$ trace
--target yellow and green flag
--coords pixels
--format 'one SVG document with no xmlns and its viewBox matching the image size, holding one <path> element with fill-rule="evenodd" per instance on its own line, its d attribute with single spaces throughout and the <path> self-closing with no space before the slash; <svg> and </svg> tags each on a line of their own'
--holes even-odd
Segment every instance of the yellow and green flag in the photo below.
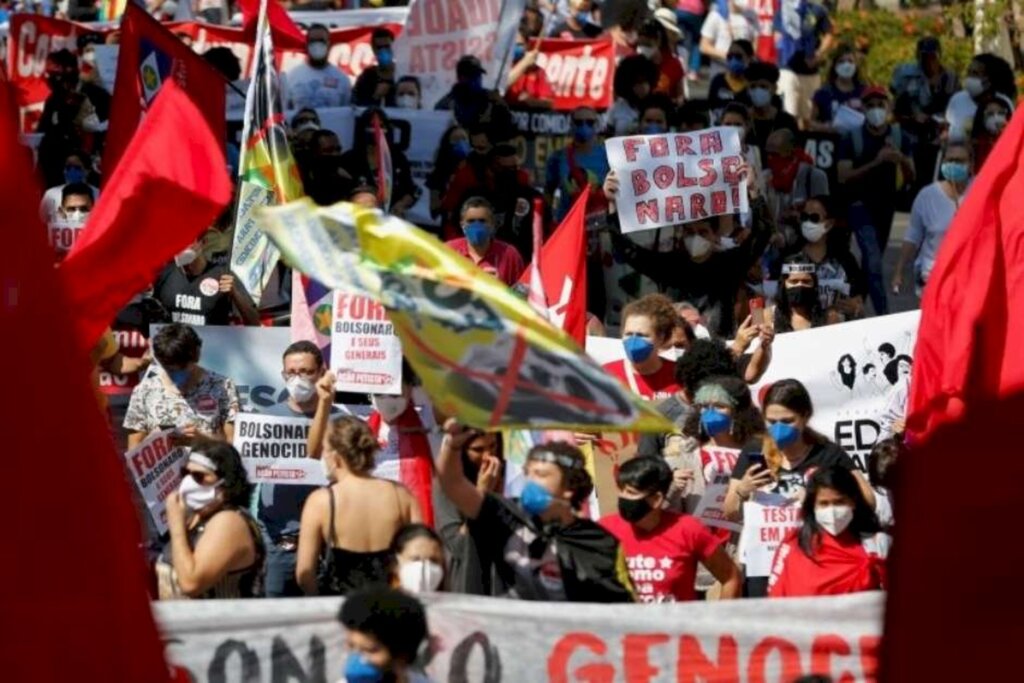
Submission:
<svg viewBox="0 0 1024 683">
<path fill-rule="evenodd" d="M 318 209 L 309 199 L 260 211 L 259 224 L 291 266 L 332 288 L 372 297 L 383 304 L 402 342 L 403 352 L 439 410 L 477 428 L 572 429 L 595 431 L 669 431 L 672 424 L 604 371 L 564 332 L 554 327 L 500 281 L 487 274 L 424 231 L 401 220 L 346 203 Z"/>
</svg>

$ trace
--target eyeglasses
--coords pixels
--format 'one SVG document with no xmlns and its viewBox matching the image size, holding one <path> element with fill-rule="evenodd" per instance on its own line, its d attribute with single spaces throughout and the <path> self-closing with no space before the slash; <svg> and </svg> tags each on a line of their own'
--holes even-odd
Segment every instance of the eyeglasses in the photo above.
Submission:
<svg viewBox="0 0 1024 683">
<path fill-rule="evenodd" d="M 281 377 L 286 381 L 293 377 L 301 377 L 307 379 L 315 379 L 317 375 L 317 371 L 298 370 L 300 371 L 281 372 Z"/>
<path fill-rule="evenodd" d="M 822 215 L 815 213 L 800 213 L 800 221 L 820 222 L 825 218 Z"/>
</svg>

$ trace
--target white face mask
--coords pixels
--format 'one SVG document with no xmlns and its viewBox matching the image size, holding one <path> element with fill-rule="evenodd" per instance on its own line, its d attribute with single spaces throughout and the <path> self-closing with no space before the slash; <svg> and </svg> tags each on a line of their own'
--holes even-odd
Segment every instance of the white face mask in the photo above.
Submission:
<svg viewBox="0 0 1024 683">
<path fill-rule="evenodd" d="M 199 483 L 191 476 L 186 476 L 182 481 L 178 490 L 184 504 L 188 509 L 194 512 L 204 509 L 213 503 L 217 496 L 219 486 L 219 482 L 213 485 L 204 485 Z"/>
<path fill-rule="evenodd" d="M 396 99 L 397 107 L 405 109 L 417 109 L 417 97 L 412 94 L 403 94 L 397 96 Z"/>
<path fill-rule="evenodd" d="M 698 324 L 692 327 L 695 335 L 698 339 L 703 339 L 710 340 L 712 336 L 709 330 L 702 324 Z"/>
<path fill-rule="evenodd" d="M 385 422 L 392 422 L 402 415 L 406 410 L 408 406 L 408 400 L 405 396 L 375 395 L 371 395 L 371 402 L 374 408 L 381 416 Z"/>
<path fill-rule="evenodd" d="M 710 253 L 714 246 L 712 242 L 699 235 L 691 235 L 684 237 L 684 245 L 688 253 L 695 259 L 699 259 Z"/>
<path fill-rule="evenodd" d="M 842 78 L 848 79 L 853 78 L 857 71 L 857 65 L 852 62 L 841 62 L 836 65 L 835 71 L 837 75 Z"/>
<path fill-rule="evenodd" d="M 177 255 L 175 256 L 174 261 L 177 266 L 181 267 L 185 267 L 195 262 L 199 255 L 197 250 L 192 247 L 188 247 Z"/>
<path fill-rule="evenodd" d="M 72 208 L 74 209 L 65 210 L 64 213 L 68 221 L 74 224 L 80 225 L 84 223 L 88 215 L 88 211 L 81 208 Z M 1005 123 L 1005 118 L 1002 122 Z"/>
<path fill-rule="evenodd" d="M 810 221 L 805 221 L 801 223 L 801 232 L 804 238 L 809 242 L 815 243 L 823 238 L 827 231 L 826 226 L 822 223 L 817 223 Z"/>
<path fill-rule="evenodd" d="M 400 586 L 407 592 L 414 594 L 437 591 L 441 586 L 444 576 L 444 570 L 442 566 L 431 560 L 416 560 L 402 564 L 399 570 Z"/>
<path fill-rule="evenodd" d="M 981 78 L 974 76 L 967 76 L 964 81 L 964 90 L 973 98 L 978 97 L 984 90 L 984 84 Z"/>
<path fill-rule="evenodd" d="M 308 45 L 308 56 L 315 61 L 322 61 L 327 57 L 328 51 L 328 47 L 327 43 L 321 41 L 313 42 Z"/>
<path fill-rule="evenodd" d="M 997 134 L 1002 132 L 1006 125 L 1007 119 L 1003 114 L 991 114 L 985 118 L 985 126 L 987 131 L 992 134 Z"/>
<path fill-rule="evenodd" d="M 715 246 L 715 251 L 722 252 L 731 250 L 737 248 L 739 245 L 732 237 L 721 237 L 719 241 Z"/>
<path fill-rule="evenodd" d="M 652 59 L 658 51 L 656 47 L 652 46 L 638 46 L 636 50 L 638 54 L 648 59 Z"/>
<path fill-rule="evenodd" d="M 875 128 L 883 126 L 886 122 L 888 118 L 888 110 L 884 107 L 872 107 L 866 111 L 865 115 L 868 123 Z"/>
<path fill-rule="evenodd" d="M 301 404 L 307 402 L 316 395 L 316 389 L 314 384 L 311 380 L 301 376 L 291 376 L 286 382 L 286 387 L 290 395 L 297 403 Z"/>
<path fill-rule="evenodd" d="M 844 532 L 849 526 L 853 519 L 854 512 L 852 507 L 847 505 L 834 505 L 832 506 L 815 508 L 815 518 L 819 526 L 826 530 L 831 536 L 837 536 Z"/>
</svg>

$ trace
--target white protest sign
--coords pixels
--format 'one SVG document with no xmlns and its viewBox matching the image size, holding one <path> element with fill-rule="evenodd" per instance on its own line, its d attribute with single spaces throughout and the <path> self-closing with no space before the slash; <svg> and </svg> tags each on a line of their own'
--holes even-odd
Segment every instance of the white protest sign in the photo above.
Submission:
<svg viewBox="0 0 1024 683">
<path fill-rule="evenodd" d="M 171 442 L 171 431 L 160 431 L 152 434 L 136 447 L 127 451 L 124 455 L 126 465 L 131 478 L 145 503 L 158 534 L 165 534 L 168 530 L 164 500 L 179 487 L 182 467 L 185 463 L 187 450 L 183 448 L 175 448 Z"/>
<path fill-rule="evenodd" d="M 272 416 L 250 413 L 239 413 L 236 418 L 234 444 L 249 475 L 250 481 L 272 483 L 282 485 L 327 485 L 320 460 L 308 458 L 306 442 L 311 423 L 310 419 Z"/>
<path fill-rule="evenodd" d="M 772 493 L 758 492 L 743 507 L 743 526 L 739 544 L 739 554 L 741 563 L 745 565 L 745 572 L 747 577 L 761 577 L 769 575 L 776 550 L 789 532 L 801 525 L 801 504 L 799 500 Z"/>
<path fill-rule="evenodd" d="M 331 336 L 331 367 L 337 377 L 336 390 L 341 392 L 383 394 L 401 394 L 402 372 L 402 348 L 393 326 L 381 304 L 368 297 L 338 292 L 335 299 Z"/>
<path fill-rule="evenodd" d="M 705 491 L 693 514 L 707 526 L 727 529 L 733 531 L 740 531 L 744 526 L 740 523 L 728 521 L 725 515 L 724 506 L 732 471 L 740 453 L 739 449 L 717 448 L 707 447 L 701 450 L 707 455 L 708 461 L 704 468 L 704 475 L 706 484 Z"/>
<path fill-rule="evenodd" d="M 618 176 L 620 187 L 616 202 L 622 233 L 628 233 L 690 222 L 714 216 L 748 211 L 747 181 L 739 175 L 745 161 L 738 133 L 734 127 L 717 127 L 693 132 L 611 138 L 605 142 L 610 167 Z"/>
</svg>

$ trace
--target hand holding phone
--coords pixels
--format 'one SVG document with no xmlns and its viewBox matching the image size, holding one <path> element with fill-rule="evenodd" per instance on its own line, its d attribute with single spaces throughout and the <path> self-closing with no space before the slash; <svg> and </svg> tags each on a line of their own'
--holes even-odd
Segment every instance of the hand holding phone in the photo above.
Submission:
<svg viewBox="0 0 1024 683">
<path fill-rule="evenodd" d="M 764 324 L 764 312 L 765 302 L 763 297 L 754 297 L 749 300 L 749 306 L 753 324 L 756 326 L 760 326 Z"/>
</svg>

